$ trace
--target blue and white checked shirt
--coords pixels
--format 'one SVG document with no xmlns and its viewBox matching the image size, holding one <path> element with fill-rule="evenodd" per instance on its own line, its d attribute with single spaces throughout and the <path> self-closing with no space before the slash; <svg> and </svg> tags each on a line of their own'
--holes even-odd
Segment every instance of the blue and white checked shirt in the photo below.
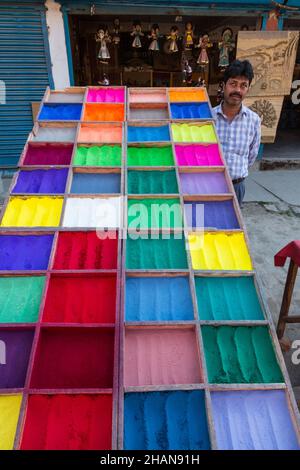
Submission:
<svg viewBox="0 0 300 470">
<path fill-rule="evenodd" d="M 223 113 L 221 104 L 213 108 L 214 117 L 217 131 L 229 172 L 232 179 L 236 179 L 248 176 L 248 169 L 254 162 L 258 154 L 261 138 L 261 119 L 257 114 L 242 104 L 239 114 L 230 122 L 228 120 L 225 114 Z"/>
</svg>

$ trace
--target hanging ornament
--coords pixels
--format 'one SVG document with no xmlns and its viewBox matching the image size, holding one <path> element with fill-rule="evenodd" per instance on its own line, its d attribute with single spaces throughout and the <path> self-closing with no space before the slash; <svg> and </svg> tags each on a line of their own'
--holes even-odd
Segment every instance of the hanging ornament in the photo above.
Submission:
<svg viewBox="0 0 300 470">
<path fill-rule="evenodd" d="M 101 63 L 107 64 L 109 59 L 110 59 L 110 54 L 107 45 L 111 40 L 107 30 L 105 32 L 104 28 L 100 28 L 97 32 L 95 37 L 96 43 L 100 43 L 100 47 L 98 55 L 98 59 L 99 59 Z"/>
<path fill-rule="evenodd" d="M 118 46 L 120 42 L 120 35 L 119 35 L 121 27 L 119 18 L 115 18 L 114 21 L 114 26 L 113 30 L 112 41 L 114 45 Z"/>
<path fill-rule="evenodd" d="M 187 22 L 185 26 L 184 44 L 185 50 L 189 50 L 192 49 L 194 42 L 193 37 L 194 35 L 193 30 L 193 26 L 191 22 Z"/>
<path fill-rule="evenodd" d="M 196 63 L 200 65 L 201 66 L 205 66 L 209 64 L 209 58 L 207 50 L 208 48 L 212 47 L 208 34 L 203 34 L 203 35 L 199 37 L 199 43 L 194 47 L 200 48 L 200 53 Z"/>
<path fill-rule="evenodd" d="M 178 38 L 178 30 L 177 26 L 172 26 L 170 30 L 170 34 L 171 35 L 167 36 L 167 42 L 164 49 L 167 54 L 170 54 L 178 52 L 179 49 L 178 48 L 177 42 Z"/>
<path fill-rule="evenodd" d="M 158 24 L 153 24 L 151 30 L 151 34 L 147 37 L 152 40 L 151 41 L 148 49 L 151 51 L 158 51 L 160 50 L 158 41 L 160 36 L 160 32 Z"/>
<path fill-rule="evenodd" d="M 142 31 L 141 25 L 139 21 L 135 21 L 133 24 L 133 31 L 131 32 L 131 36 L 135 38 L 134 39 L 132 45 L 133 48 L 141 48 L 142 46 L 141 41 L 141 37 L 145 36 L 144 35 L 144 33 Z"/>
<path fill-rule="evenodd" d="M 223 71 L 229 66 L 229 53 L 234 49 L 233 32 L 231 28 L 225 28 L 222 34 L 222 39 L 219 43 L 219 47 L 220 53 L 219 58 L 219 62 L 218 66 L 222 69 L 220 70 Z"/>
</svg>

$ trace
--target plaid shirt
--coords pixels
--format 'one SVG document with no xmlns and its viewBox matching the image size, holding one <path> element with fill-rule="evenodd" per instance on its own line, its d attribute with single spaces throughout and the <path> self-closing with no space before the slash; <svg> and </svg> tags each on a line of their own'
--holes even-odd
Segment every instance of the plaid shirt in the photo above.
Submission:
<svg viewBox="0 0 300 470">
<path fill-rule="evenodd" d="M 242 105 L 241 109 L 237 116 L 229 124 L 227 117 L 223 114 L 221 104 L 213 108 L 214 117 L 216 122 L 216 128 L 230 175 L 232 179 L 236 179 L 248 176 L 248 169 L 254 162 L 258 154 L 261 138 L 261 122 L 260 117 L 246 106 Z"/>
</svg>

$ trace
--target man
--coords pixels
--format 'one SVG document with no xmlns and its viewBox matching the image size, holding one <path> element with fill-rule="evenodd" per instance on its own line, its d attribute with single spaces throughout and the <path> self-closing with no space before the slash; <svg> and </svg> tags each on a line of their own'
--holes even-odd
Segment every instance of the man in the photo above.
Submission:
<svg viewBox="0 0 300 470">
<path fill-rule="evenodd" d="M 223 152 L 239 203 L 241 205 L 245 192 L 245 185 L 244 181 L 248 174 L 248 169 L 254 162 L 258 154 L 261 138 L 261 122 L 258 115 L 242 104 L 243 99 L 245 98 L 249 90 L 251 82 L 254 76 L 252 66 L 249 61 L 235 60 L 226 70 L 224 74 L 223 99 L 219 105 L 213 109 L 216 122 L 216 126 Z"/>
</svg>

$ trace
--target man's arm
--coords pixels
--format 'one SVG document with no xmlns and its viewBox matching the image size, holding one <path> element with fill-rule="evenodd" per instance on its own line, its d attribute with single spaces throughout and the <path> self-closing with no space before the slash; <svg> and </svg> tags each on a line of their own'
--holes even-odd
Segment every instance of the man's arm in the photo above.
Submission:
<svg viewBox="0 0 300 470">
<path fill-rule="evenodd" d="M 256 128 L 254 137 L 252 141 L 249 149 L 248 164 L 249 167 L 253 165 L 256 159 L 258 154 L 261 141 L 261 120 L 259 117 L 256 123 Z"/>
</svg>

